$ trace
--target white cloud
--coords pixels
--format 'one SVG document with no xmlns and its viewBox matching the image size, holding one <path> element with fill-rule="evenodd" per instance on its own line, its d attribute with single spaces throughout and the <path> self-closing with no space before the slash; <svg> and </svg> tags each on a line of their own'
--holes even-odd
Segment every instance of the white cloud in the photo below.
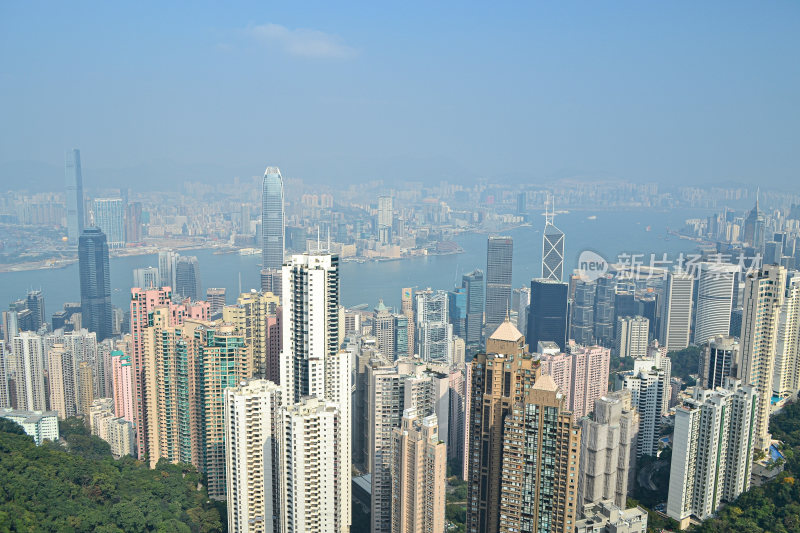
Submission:
<svg viewBox="0 0 800 533">
<path fill-rule="evenodd" d="M 289 54 L 295 56 L 311 58 L 325 58 L 344 59 L 356 55 L 355 49 L 343 43 L 340 37 L 320 31 L 300 28 L 296 29 L 290 29 L 280 25 L 271 23 L 252 27 L 246 31 L 255 39 L 264 43 L 279 47 Z"/>
</svg>

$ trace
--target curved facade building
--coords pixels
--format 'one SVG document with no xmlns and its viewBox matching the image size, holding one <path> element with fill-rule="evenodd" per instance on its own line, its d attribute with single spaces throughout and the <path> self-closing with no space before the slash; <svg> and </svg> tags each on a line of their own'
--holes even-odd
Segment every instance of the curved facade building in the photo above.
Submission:
<svg viewBox="0 0 800 533">
<path fill-rule="evenodd" d="M 264 175 L 262 187 L 262 264 L 264 270 L 280 270 L 283 264 L 284 256 L 285 217 L 284 206 L 284 192 L 282 176 L 278 167 L 267 167 Z"/>
</svg>

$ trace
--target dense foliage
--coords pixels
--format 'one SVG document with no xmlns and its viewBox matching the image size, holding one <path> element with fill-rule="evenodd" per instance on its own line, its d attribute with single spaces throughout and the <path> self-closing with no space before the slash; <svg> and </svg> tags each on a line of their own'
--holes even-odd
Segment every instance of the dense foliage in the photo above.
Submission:
<svg viewBox="0 0 800 533">
<path fill-rule="evenodd" d="M 786 458 L 786 469 L 774 480 L 761 487 L 756 487 L 741 495 L 737 500 L 723 508 L 716 518 L 707 521 L 692 531 L 704 533 L 720 532 L 725 533 L 781 533 L 800 532 L 800 484 L 796 481 L 800 475 L 800 403 L 796 402 L 787 406 L 771 419 L 770 426 L 773 438 L 783 441 L 782 452 Z"/>
<path fill-rule="evenodd" d="M 683 382 L 689 386 L 693 386 L 696 380 L 690 376 L 698 374 L 699 370 L 699 365 L 702 349 L 697 346 L 690 346 L 681 350 L 671 352 L 668 354 L 671 360 L 671 376 L 678 377 L 683 380 Z"/>
<path fill-rule="evenodd" d="M 208 498 L 204 489 L 199 490 L 201 475 L 190 465 L 174 465 L 161 461 L 153 471 L 131 457 L 115 460 L 108 454 L 108 445 L 87 433 L 80 421 L 71 420 L 61 424 L 68 451 L 58 444 L 47 442 L 39 447 L 12 422 L 0 418 L 0 532 L 12 531 L 75 532 L 94 531 L 102 533 L 147 532 L 192 533 L 222 531 L 223 527 L 219 512 Z"/>
</svg>

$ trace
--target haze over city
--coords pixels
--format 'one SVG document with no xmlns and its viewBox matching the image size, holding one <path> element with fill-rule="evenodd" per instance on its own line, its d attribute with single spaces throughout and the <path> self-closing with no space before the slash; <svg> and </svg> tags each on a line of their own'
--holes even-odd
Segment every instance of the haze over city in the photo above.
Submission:
<svg viewBox="0 0 800 533">
<path fill-rule="evenodd" d="M 208 182 L 256 176 L 267 162 L 280 165 L 286 176 L 311 182 L 344 184 L 374 180 L 494 180 L 539 183 L 556 178 L 617 179 L 641 183 L 725 185 L 751 183 L 785 189 L 797 179 L 800 65 L 795 58 L 800 47 L 800 6 L 795 2 L 620 3 L 613 6 L 586 2 L 471 4 L 453 2 L 388 4 L 311 2 L 299 4 L 244 2 L 232 6 L 209 3 L 4 3 L 0 8 L 0 188 L 25 183 L 31 190 L 45 190 L 61 184 L 63 151 L 81 147 L 87 182 L 176 189 L 186 179 Z"/>
<path fill-rule="evenodd" d="M 124 3 L 0 3 L 0 532 L 205 533 L 789 533 L 800 531 L 800 163 L 800 5 L 796 2 L 563 2 L 551 3 Z"/>
</svg>

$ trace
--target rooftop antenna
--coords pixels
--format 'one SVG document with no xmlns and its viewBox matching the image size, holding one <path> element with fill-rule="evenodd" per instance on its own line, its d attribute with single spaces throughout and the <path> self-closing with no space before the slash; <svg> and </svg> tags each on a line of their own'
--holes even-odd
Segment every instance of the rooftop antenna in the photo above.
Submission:
<svg viewBox="0 0 800 533">
<path fill-rule="evenodd" d="M 554 199 L 551 194 L 548 193 L 546 201 L 545 210 L 546 225 L 552 225 L 554 216 Z M 552 204 L 552 212 L 550 208 Z"/>
<path fill-rule="evenodd" d="M 242 292 L 241 274 L 241 270 L 239 273 L 238 280 L 238 291 L 240 295 Z"/>
</svg>

